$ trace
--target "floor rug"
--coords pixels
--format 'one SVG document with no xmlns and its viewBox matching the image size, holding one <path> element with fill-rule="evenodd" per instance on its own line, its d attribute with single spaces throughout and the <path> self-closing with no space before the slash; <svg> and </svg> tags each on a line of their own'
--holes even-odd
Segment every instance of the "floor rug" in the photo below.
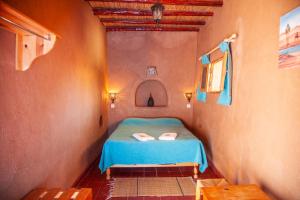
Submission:
<svg viewBox="0 0 300 200">
<path fill-rule="evenodd" d="M 116 178 L 111 181 L 110 197 L 125 197 L 148 196 L 158 196 L 156 197 L 165 196 L 190 196 L 195 195 L 195 184 L 191 177 L 136 177 L 134 178 Z"/>
</svg>

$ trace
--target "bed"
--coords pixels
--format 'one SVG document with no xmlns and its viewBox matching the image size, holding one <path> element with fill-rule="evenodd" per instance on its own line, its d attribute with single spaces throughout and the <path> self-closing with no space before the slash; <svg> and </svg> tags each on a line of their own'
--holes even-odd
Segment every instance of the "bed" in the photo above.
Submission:
<svg viewBox="0 0 300 200">
<path fill-rule="evenodd" d="M 173 118 L 127 118 L 120 123 L 116 129 L 105 142 L 103 148 L 99 165 L 99 167 L 102 173 L 106 172 L 106 178 L 110 180 L 110 168 L 115 167 L 148 167 L 193 166 L 194 178 L 197 178 L 198 172 L 198 168 L 200 172 L 204 172 L 208 165 L 204 148 L 202 142 L 191 133 L 183 124 L 179 119 Z M 144 142 L 139 141 L 132 137 L 132 133 L 144 132 L 156 138 L 155 140 Z M 176 132 L 178 135 L 175 141 L 162 141 L 157 139 L 161 134 L 166 132 Z"/>
</svg>

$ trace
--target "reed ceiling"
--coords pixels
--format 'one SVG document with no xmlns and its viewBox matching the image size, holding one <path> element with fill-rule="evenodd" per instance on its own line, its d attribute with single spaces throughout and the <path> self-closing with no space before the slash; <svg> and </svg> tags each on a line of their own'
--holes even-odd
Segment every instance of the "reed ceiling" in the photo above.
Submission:
<svg viewBox="0 0 300 200">
<path fill-rule="evenodd" d="M 107 31 L 199 31 L 200 27 L 205 25 L 207 20 L 213 16 L 215 11 L 223 6 L 223 0 L 87 0 L 92 7 L 94 15 L 98 16 L 101 23 L 105 26 Z M 158 2 L 164 6 L 163 17 L 158 25 L 154 22 L 151 10 L 151 6 Z"/>
</svg>

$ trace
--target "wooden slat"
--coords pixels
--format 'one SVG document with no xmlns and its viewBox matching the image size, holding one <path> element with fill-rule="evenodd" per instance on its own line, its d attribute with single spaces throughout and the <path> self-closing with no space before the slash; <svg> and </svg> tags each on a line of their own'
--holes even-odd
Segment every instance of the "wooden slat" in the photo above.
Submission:
<svg viewBox="0 0 300 200">
<path fill-rule="evenodd" d="M 77 197 L 78 200 L 82 199 L 83 200 L 90 200 L 94 199 L 92 197 L 92 189 L 90 188 L 81 188 L 80 191 L 79 195 Z"/>
<path fill-rule="evenodd" d="M 139 10 L 135 9 L 119 8 L 111 8 L 97 7 L 99 8 L 94 8 L 93 11 L 94 15 L 112 15 L 131 16 L 152 16 L 152 14 L 151 10 Z M 213 16 L 213 12 L 209 11 L 175 11 L 167 10 L 163 12 L 163 16 Z"/>
<path fill-rule="evenodd" d="M 58 189 L 60 188 L 57 188 L 53 189 L 48 189 L 50 190 L 42 189 L 36 189 L 31 192 L 25 197 L 22 199 L 24 200 L 68 200 L 73 199 L 72 196 L 77 192 L 77 197 L 75 198 L 74 199 L 79 200 L 92 200 L 92 189 L 90 188 L 80 188 L 82 189 L 71 188 L 66 190 Z"/>
<path fill-rule="evenodd" d="M 55 196 L 56 196 L 58 192 L 62 191 L 62 190 L 58 188 L 53 188 L 55 189 L 49 189 L 47 194 L 42 198 L 40 199 L 43 200 L 53 200 Z"/>
<path fill-rule="evenodd" d="M 22 34 L 31 34 L 38 35 L 44 37 L 50 34 L 53 34 L 59 37 L 60 37 L 52 31 L 49 30 L 42 25 L 27 16 L 14 8 L 5 3 L 1 1 L 0 2 L 0 24 L 5 27 L 7 27 L 17 33 Z"/>
<path fill-rule="evenodd" d="M 79 190 L 75 188 L 71 188 L 67 190 L 61 195 L 62 196 L 58 199 L 61 200 L 70 200 L 70 199 L 74 193 L 75 192 Z"/>
<path fill-rule="evenodd" d="M 154 20 L 150 19 L 143 20 L 133 19 L 126 19 L 108 18 L 104 18 L 99 20 L 103 23 L 109 23 L 126 24 L 156 24 L 156 22 Z M 201 20 L 196 21 L 180 20 L 162 20 L 158 23 L 161 24 L 179 25 L 205 25 L 205 21 Z"/>
<path fill-rule="evenodd" d="M 38 188 L 40 189 L 36 189 L 32 191 L 23 198 L 23 200 L 34 200 L 38 199 L 40 195 L 47 191 L 47 190 L 43 188 Z"/>
<path fill-rule="evenodd" d="M 158 2 L 162 3 L 160 4 L 171 5 L 178 5 L 197 6 L 208 6 L 221 7 L 223 4 L 223 0 L 85 0 L 88 1 L 97 1 L 106 2 L 125 3 L 133 3 L 150 4 L 154 4 Z"/>
<path fill-rule="evenodd" d="M 176 31 L 180 32 L 181 31 L 198 32 L 199 30 L 199 28 L 193 27 L 144 27 L 140 26 L 136 27 L 132 26 L 110 26 L 106 27 L 106 29 L 107 32 L 122 31 Z"/>
</svg>

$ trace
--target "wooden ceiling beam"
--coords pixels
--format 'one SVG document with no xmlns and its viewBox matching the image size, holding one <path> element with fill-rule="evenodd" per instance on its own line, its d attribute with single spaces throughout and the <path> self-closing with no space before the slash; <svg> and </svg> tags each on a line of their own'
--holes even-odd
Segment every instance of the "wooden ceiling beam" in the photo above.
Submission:
<svg viewBox="0 0 300 200">
<path fill-rule="evenodd" d="M 98 1 L 105 2 L 124 3 L 133 3 L 150 4 L 154 4 L 159 2 L 159 3 L 167 5 L 178 5 L 197 6 L 206 6 L 221 7 L 223 4 L 223 0 L 85 0 L 88 1 Z"/>
<path fill-rule="evenodd" d="M 179 32 L 183 31 L 188 32 L 198 32 L 199 30 L 199 28 L 193 27 L 157 27 L 135 26 L 137 27 L 131 26 L 107 26 L 106 29 L 107 32 L 125 31 L 175 31 Z"/>
<path fill-rule="evenodd" d="M 145 19 L 147 20 L 141 19 L 142 20 L 136 19 L 126 19 L 108 18 L 103 18 L 99 20 L 103 23 L 113 23 L 126 25 L 127 24 L 156 24 L 156 22 L 154 20 L 150 19 Z M 162 24 L 175 25 L 205 25 L 205 21 L 201 20 L 196 21 L 192 21 L 184 20 L 186 21 L 180 20 L 162 20 L 158 23 Z"/>
<path fill-rule="evenodd" d="M 152 16 L 152 14 L 151 10 L 140 10 L 136 9 L 118 8 L 113 8 L 97 7 L 99 8 L 94 8 L 93 11 L 94 15 L 113 15 L 132 16 Z M 173 10 L 175 11 L 167 10 L 163 12 L 163 16 L 213 16 L 213 12 L 207 11 L 179 11 Z"/>
</svg>

